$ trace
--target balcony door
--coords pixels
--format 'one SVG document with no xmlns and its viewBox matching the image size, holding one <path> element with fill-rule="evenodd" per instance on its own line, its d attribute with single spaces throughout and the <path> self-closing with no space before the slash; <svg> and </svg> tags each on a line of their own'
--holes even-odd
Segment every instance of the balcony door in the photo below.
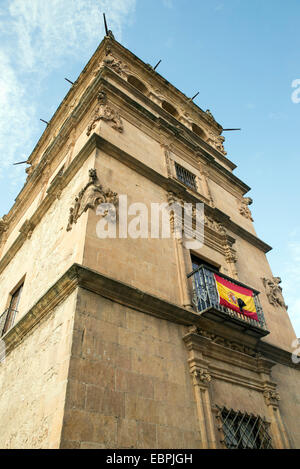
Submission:
<svg viewBox="0 0 300 469">
<path fill-rule="evenodd" d="M 212 269 L 216 271 L 219 271 L 219 267 L 217 267 L 202 259 L 193 255 L 191 255 L 192 265 L 193 271 L 197 269 L 202 265 L 203 265 Z"/>
</svg>

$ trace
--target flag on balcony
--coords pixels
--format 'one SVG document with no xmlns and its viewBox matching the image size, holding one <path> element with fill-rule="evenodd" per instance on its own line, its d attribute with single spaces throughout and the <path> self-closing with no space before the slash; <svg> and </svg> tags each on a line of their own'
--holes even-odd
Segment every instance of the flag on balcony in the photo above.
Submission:
<svg viewBox="0 0 300 469">
<path fill-rule="evenodd" d="M 235 284 L 216 274 L 214 274 L 218 293 L 219 295 L 219 300 L 220 304 L 241 314 L 243 314 L 257 321 L 258 321 L 258 318 L 253 295 L 253 291 L 244 287 Z"/>
</svg>

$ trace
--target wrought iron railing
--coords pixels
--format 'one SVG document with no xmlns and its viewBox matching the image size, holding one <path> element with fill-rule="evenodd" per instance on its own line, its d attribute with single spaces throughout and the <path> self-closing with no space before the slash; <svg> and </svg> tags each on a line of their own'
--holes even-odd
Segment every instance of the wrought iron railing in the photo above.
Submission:
<svg viewBox="0 0 300 469">
<path fill-rule="evenodd" d="M 214 314 L 209 314 L 212 310 L 215 314 L 215 319 L 219 318 L 219 321 L 232 319 L 239 322 L 235 324 L 242 324 L 246 330 L 250 325 L 253 328 L 261 330 L 262 335 L 267 335 L 268 333 L 262 308 L 259 299 L 259 292 L 231 278 L 217 272 L 207 266 L 202 265 L 187 276 L 192 280 L 193 292 L 193 298 L 192 300 L 197 312 L 202 313 L 207 312 L 206 316 L 210 317 Z M 216 274 L 225 279 L 238 286 L 249 289 L 253 292 L 253 298 L 257 314 L 258 321 L 246 315 L 242 311 L 239 313 L 220 304 L 218 292 L 215 279 L 215 274 Z"/>
<path fill-rule="evenodd" d="M 175 161 L 175 166 L 177 179 L 187 186 L 194 190 L 197 190 L 196 180 L 196 176 L 192 173 L 177 163 Z"/>
<path fill-rule="evenodd" d="M 8 308 L 1 314 L 0 319 L 0 337 L 2 337 L 13 325 L 18 311 L 14 310 L 15 309 Z"/>
<path fill-rule="evenodd" d="M 221 408 L 217 406 L 218 412 L 217 417 L 219 421 L 218 429 L 223 433 L 223 437 L 221 441 L 225 448 L 230 449 L 272 449 L 272 441 L 269 432 L 269 425 L 266 420 L 258 416 L 229 409 L 225 407 Z"/>
</svg>

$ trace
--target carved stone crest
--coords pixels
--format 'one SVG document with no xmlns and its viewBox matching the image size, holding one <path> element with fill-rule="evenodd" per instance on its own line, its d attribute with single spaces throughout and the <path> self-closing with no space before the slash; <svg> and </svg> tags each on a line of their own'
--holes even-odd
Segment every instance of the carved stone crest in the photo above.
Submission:
<svg viewBox="0 0 300 469">
<path fill-rule="evenodd" d="M 96 123 L 101 120 L 111 123 L 112 128 L 116 130 L 121 133 L 123 132 L 123 125 L 122 121 L 118 112 L 110 107 L 107 102 L 107 96 L 104 91 L 100 91 L 97 96 L 98 104 L 92 118 L 87 130 L 87 136 L 90 136 L 92 130 L 96 127 Z"/>
<path fill-rule="evenodd" d="M 67 231 L 71 231 L 73 224 L 76 224 L 79 217 L 90 208 L 94 210 L 98 204 L 102 203 L 110 203 L 116 206 L 118 202 L 117 194 L 109 189 L 105 191 L 101 185 L 96 183 L 98 182 L 97 173 L 95 169 L 91 169 L 89 172 L 89 181 L 76 197 L 73 205 L 70 209 L 69 219 L 67 229 Z"/>
<path fill-rule="evenodd" d="M 272 279 L 264 278 L 262 279 L 266 292 L 266 294 L 268 298 L 270 304 L 276 307 L 280 306 L 284 308 L 289 309 L 288 308 L 284 301 L 282 293 L 282 288 L 278 285 L 281 283 L 281 279 L 278 277 L 273 277 Z"/>
<path fill-rule="evenodd" d="M 239 210 L 242 216 L 252 221 L 254 221 L 252 217 L 251 211 L 250 211 L 249 207 L 253 202 L 252 198 L 248 197 L 244 197 L 241 201 Z"/>
</svg>

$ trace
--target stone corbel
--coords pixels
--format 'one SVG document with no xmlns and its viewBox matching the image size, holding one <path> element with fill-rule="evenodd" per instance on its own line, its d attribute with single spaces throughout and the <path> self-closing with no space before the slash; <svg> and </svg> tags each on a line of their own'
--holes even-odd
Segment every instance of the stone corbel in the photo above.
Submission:
<svg viewBox="0 0 300 469">
<path fill-rule="evenodd" d="M 86 135 L 89 136 L 96 127 L 97 123 L 102 120 L 110 124 L 112 128 L 121 133 L 124 131 L 123 124 L 122 120 L 119 114 L 116 110 L 109 106 L 107 96 L 104 91 L 99 91 L 97 98 L 98 104 L 95 110 L 90 123 L 88 127 Z"/>
<path fill-rule="evenodd" d="M 35 227 L 35 225 L 31 222 L 29 220 L 25 220 L 25 221 L 21 227 L 19 231 L 24 237 L 26 239 L 30 239 L 32 235 L 33 231 Z"/>
<path fill-rule="evenodd" d="M 101 203 L 107 203 L 112 204 L 117 208 L 118 200 L 118 195 L 114 192 L 109 189 L 105 190 L 103 189 L 102 185 L 98 184 L 98 179 L 96 169 L 90 169 L 89 174 L 89 181 L 79 193 L 75 198 L 74 204 L 70 209 L 69 219 L 67 229 L 67 231 L 71 231 L 74 224 L 76 224 L 80 216 L 89 209 L 94 209 Z"/>
<path fill-rule="evenodd" d="M 241 215 L 250 220 L 253 222 L 254 221 L 252 217 L 251 210 L 250 212 L 249 206 L 252 205 L 253 201 L 252 198 L 248 197 L 245 197 L 239 201 L 240 206 L 239 211 Z"/>
<path fill-rule="evenodd" d="M 230 269 L 232 277 L 238 280 L 238 274 L 237 270 L 236 265 L 238 259 L 237 256 L 237 251 L 233 248 L 234 242 L 235 244 L 235 239 L 228 235 L 226 235 L 224 245 L 224 253 L 226 261 Z"/>
<path fill-rule="evenodd" d="M 0 218 L 0 252 L 1 254 L 1 249 L 4 244 L 5 244 L 7 235 L 8 227 L 7 219 L 6 215 L 2 218 Z"/>
<path fill-rule="evenodd" d="M 200 165 L 199 169 L 201 176 L 201 183 L 202 181 L 201 187 L 203 187 L 203 191 L 205 196 L 210 202 L 210 206 L 214 208 L 215 205 L 209 185 L 209 172 L 205 169 L 203 169 Z"/>
</svg>

